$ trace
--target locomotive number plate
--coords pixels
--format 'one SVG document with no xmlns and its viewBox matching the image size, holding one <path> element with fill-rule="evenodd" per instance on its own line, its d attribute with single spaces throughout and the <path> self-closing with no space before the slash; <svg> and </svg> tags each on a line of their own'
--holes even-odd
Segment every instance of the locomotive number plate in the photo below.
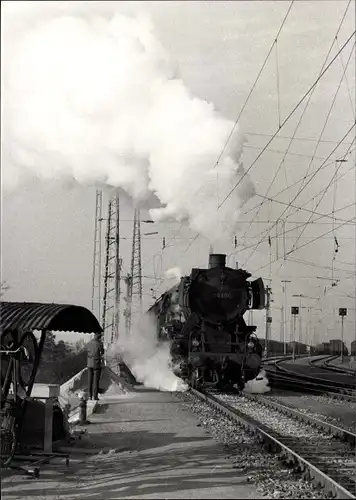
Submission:
<svg viewBox="0 0 356 500">
<path fill-rule="evenodd" d="M 233 294 L 229 292 L 217 292 L 214 294 L 216 298 L 223 299 L 231 299 L 233 298 Z"/>
</svg>

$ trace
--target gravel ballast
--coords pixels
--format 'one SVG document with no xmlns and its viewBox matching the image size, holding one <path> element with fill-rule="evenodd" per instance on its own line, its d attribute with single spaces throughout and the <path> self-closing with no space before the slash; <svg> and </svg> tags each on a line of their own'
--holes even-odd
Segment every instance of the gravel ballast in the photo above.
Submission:
<svg viewBox="0 0 356 500">
<path fill-rule="evenodd" d="M 356 432 L 356 403 L 349 401 L 335 398 L 325 395 L 304 394 L 300 393 L 289 394 L 282 391 L 275 391 L 263 396 L 277 401 L 283 404 L 290 405 L 302 413 L 319 419 L 326 422 L 342 427 L 351 432 Z"/>
<path fill-rule="evenodd" d="M 219 442 L 224 443 L 229 460 L 233 461 L 234 466 L 238 471 L 242 471 L 248 475 L 249 480 L 257 485 L 257 490 L 264 496 L 268 498 L 291 498 L 296 499 L 313 498 L 320 499 L 327 498 L 326 493 L 304 480 L 299 474 L 288 468 L 275 456 L 263 450 L 256 437 L 248 435 L 244 429 L 219 413 L 208 404 L 198 399 L 191 393 L 176 395 L 185 401 L 189 410 L 195 413 L 201 426 Z"/>
<path fill-rule="evenodd" d="M 218 398 L 243 413 L 257 420 L 283 437 L 294 438 L 294 445 L 309 457 L 315 457 L 316 451 L 319 461 L 329 466 L 336 463 L 350 467 L 354 466 L 355 472 L 353 476 L 356 476 L 356 468 L 355 451 L 350 445 L 330 436 L 330 434 L 314 427 L 304 422 L 296 421 L 293 417 L 285 415 L 275 409 L 269 408 L 247 398 L 228 395 L 219 395 Z"/>
</svg>

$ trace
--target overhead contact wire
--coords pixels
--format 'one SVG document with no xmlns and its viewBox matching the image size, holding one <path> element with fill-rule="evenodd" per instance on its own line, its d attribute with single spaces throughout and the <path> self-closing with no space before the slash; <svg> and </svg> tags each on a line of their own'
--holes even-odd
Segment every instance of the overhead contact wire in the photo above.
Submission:
<svg viewBox="0 0 356 500">
<path fill-rule="evenodd" d="M 265 146 L 261 152 L 246 171 L 220 204 L 218 209 L 220 209 L 250 171 L 257 162 L 264 152 L 265 150 L 271 143 L 277 135 L 279 131 L 289 120 L 304 101 L 309 95 L 320 80 L 325 74 L 335 61 L 339 55 L 345 48 L 353 36 L 355 35 L 356 31 L 354 31 L 349 37 L 340 50 L 334 57 L 323 71 L 319 76 L 314 83 L 310 88 L 299 101 L 288 115 L 283 121 L 280 128 L 274 133 L 272 137 Z"/>
</svg>

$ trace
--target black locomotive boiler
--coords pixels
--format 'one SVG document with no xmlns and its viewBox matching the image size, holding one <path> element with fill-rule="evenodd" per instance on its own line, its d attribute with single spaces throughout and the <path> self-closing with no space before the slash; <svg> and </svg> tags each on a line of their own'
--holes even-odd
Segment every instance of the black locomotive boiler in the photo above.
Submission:
<svg viewBox="0 0 356 500">
<path fill-rule="evenodd" d="M 226 267 L 226 254 L 210 254 L 208 269 L 193 268 L 189 276 L 182 277 L 180 283 L 163 294 L 147 312 L 156 318 L 158 339 L 170 341 L 175 373 L 195 387 L 211 385 L 226 389 L 236 385 L 242 390 L 244 383 L 258 376 L 262 357 L 262 347 L 255 333 L 256 326 L 247 326 L 242 315 L 250 309 L 263 309 L 265 305 L 265 290 L 262 278 L 252 281 L 247 281 L 252 275 L 245 270 Z"/>
</svg>

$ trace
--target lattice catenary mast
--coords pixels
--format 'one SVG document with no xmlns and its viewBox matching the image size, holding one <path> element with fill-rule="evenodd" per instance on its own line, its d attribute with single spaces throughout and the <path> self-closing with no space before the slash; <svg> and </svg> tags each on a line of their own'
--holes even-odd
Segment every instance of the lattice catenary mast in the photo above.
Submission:
<svg viewBox="0 0 356 500">
<path fill-rule="evenodd" d="M 129 333 L 131 329 L 132 321 L 134 316 L 140 316 L 142 313 L 142 273 L 141 250 L 141 238 L 140 215 L 140 210 L 136 207 L 134 215 L 132 249 L 131 264 L 131 272 L 125 279 L 127 288 L 126 291 L 126 308 L 124 313 L 125 319 L 125 324 L 126 332 Z"/>
<path fill-rule="evenodd" d="M 104 275 L 104 287 L 102 317 L 102 326 L 104 333 L 104 341 L 106 345 L 114 343 L 118 339 L 120 319 L 120 299 L 121 289 L 120 285 L 122 260 L 120 257 L 120 215 L 119 196 L 117 195 L 109 200 L 107 221 L 106 244 L 105 266 Z"/>
<path fill-rule="evenodd" d="M 101 316 L 101 309 L 102 275 L 102 220 L 103 222 L 102 213 L 102 191 L 97 189 L 96 194 L 95 216 L 94 237 L 93 260 L 92 287 L 92 300 L 91 307 L 93 314 L 100 318 Z"/>
</svg>

